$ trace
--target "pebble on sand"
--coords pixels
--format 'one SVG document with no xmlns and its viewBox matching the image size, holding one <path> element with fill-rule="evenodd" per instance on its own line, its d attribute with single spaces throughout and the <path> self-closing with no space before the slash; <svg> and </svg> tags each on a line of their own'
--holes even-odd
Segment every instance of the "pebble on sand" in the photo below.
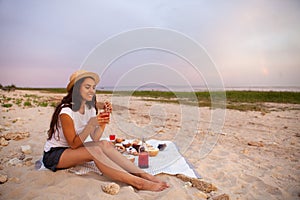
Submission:
<svg viewBox="0 0 300 200">
<path fill-rule="evenodd" d="M 32 152 L 31 147 L 30 145 L 23 145 L 25 146 L 21 146 L 21 151 L 25 154 L 30 154 Z"/>
<path fill-rule="evenodd" d="M 102 190 L 106 193 L 113 195 L 115 195 L 119 192 L 120 188 L 120 186 L 118 184 L 114 183 L 109 183 L 106 185 L 102 186 Z"/>
<path fill-rule="evenodd" d="M 7 175 L 0 174 L 0 184 L 1 184 L 5 183 L 8 179 Z"/>
</svg>

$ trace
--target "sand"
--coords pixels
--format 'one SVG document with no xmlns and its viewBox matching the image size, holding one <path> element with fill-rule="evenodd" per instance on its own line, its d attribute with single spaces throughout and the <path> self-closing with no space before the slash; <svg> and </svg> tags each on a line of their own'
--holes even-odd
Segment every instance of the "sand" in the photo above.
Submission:
<svg viewBox="0 0 300 200">
<path fill-rule="evenodd" d="M 300 105 L 280 104 L 268 104 L 273 108 L 271 112 L 264 113 L 251 111 L 243 112 L 227 109 L 223 129 L 218 133 L 211 131 L 209 127 L 211 116 L 211 110 L 205 107 L 197 108 L 201 114 L 199 119 L 182 118 L 183 109 L 189 117 L 190 107 L 149 101 L 131 97 L 129 104 L 122 105 L 122 97 L 117 97 L 113 99 L 107 95 L 98 95 L 98 99 L 112 99 L 114 104 L 114 113 L 112 119 L 103 137 L 107 137 L 110 133 L 114 133 L 121 137 L 128 137 L 141 136 L 137 132 L 143 130 L 152 138 L 162 140 L 171 140 L 177 143 L 183 155 L 194 167 L 196 172 L 200 174 L 203 180 L 216 186 L 218 190 L 208 193 L 202 192 L 174 176 L 163 174 L 157 176 L 170 184 L 170 189 L 160 192 L 139 191 L 125 184 L 119 183 L 120 187 L 119 193 L 115 195 L 106 194 L 101 190 L 101 186 L 113 182 L 109 178 L 93 173 L 81 176 L 70 173 L 67 169 L 54 173 L 48 170 L 40 171 L 35 170 L 34 162 L 41 158 L 45 141 L 47 137 L 46 133 L 54 108 L 49 105 L 45 107 L 34 105 L 38 102 L 58 101 L 64 94 L 57 94 L 43 93 L 39 91 L 18 91 L 8 92 L 0 91 L 1 105 L 19 99 L 23 99 L 19 106 L 15 104 L 10 108 L 1 107 L 0 133 L 2 137 L 9 133 L 15 134 L 16 138 L 8 140 L 1 139 L 0 156 L 0 178 L 4 183 L 0 184 L 0 199 L 199 199 L 212 198 L 222 194 L 227 194 L 232 199 L 300 199 L 300 127 L 299 123 L 300 115 Z M 27 154 L 22 153 L 21 146 L 31 146 Z M 33 106 L 24 106 L 25 100 L 31 101 Z M 207 155 L 200 150 L 208 148 Z M 198 120 L 197 126 L 192 125 Z M 192 126 L 186 126 L 187 122 Z"/>
</svg>

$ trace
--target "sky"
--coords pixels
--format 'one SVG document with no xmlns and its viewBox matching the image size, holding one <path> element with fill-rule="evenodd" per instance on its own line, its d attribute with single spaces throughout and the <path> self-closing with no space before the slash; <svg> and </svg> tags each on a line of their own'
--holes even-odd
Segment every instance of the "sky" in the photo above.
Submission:
<svg viewBox="0 0 300 200">
<path fill-rule="evenodd" d="M 300 0 L 254 0 L 250 1 L 234 0 L 163 0 L 132 0 L 128 1 L 118 0 L 103 1 L 95 0 L 0 0 L 0 69 L 0 84 L 5 85 L 15 84 L 20 87 L 66 87 L 70 74 L 81 68 L 85 68 L 85 63 L 89 63 L 90 55 L 106 41 L 110 47 L 106 52 L 96 56 L 98 64 L 105 58 L 110 50 L 116 52 L 123 45 L 130 45 L 137 41 L 125 40 L 117 44 L 109 43 L 110 39 L 131 31 L 150 28 L 154 28 L 172 32 L 178 35 L 183 35 L 190 40 L 186 42 L 171 41 L 167 34 L 158 36 L 161 42 L 169 41 L 173 46 L 165 51 L 156 48 L 131 51 L 127 54 L 121 54 L 108 65 L 92 69 L 101 75 L 101 87 L 120 85 L 134 85 L 138 87 L 149 82 L 169 85 L 202 85 L 213 79 L 219 79 L 227 87 L 256 87 L 265 86 L 300 87 L 300 28 L 299 24 L 300 14 Z M 211 64 L 199 61 L 200 69 L 190 63 L 190 55 L 197 57 L 195 49 L 188 47 L 185 56 L 174 54 L 172 47 L 180 44 L 184 50 L 189 41 L 196 42 L 206 55 L 199 55 L 198 58 L 211 59 Z M 137 34 L 136 40 L 141 39 L 148 40 Z M 143 77 L 148 77 L 146 82 L 142 82 Z M 211 77 L 205 70 L 212 72 Z M 106 68 L 105 73 L 99 69 Z"/>
</svg>

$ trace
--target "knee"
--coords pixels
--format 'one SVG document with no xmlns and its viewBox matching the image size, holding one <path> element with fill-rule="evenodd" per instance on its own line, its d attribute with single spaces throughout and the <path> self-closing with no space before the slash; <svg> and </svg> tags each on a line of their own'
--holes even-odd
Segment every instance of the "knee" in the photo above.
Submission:
<svg viewBox="0 0 300 200">
<path fill-rule="evenodd" d="M 93 146 L 89 148 L 88 149 L 92 155 L 102 155 L 103 153 L 103 151 L 101 147 L 99 146 Z"/>
<path fill-rule="evenodd" d="M 108 149 L 109 148 L 113 148 L 113 146 L 109 141 L 103 140 L 99 142 L 99 146 L 102 148 Z"/>
</svg>

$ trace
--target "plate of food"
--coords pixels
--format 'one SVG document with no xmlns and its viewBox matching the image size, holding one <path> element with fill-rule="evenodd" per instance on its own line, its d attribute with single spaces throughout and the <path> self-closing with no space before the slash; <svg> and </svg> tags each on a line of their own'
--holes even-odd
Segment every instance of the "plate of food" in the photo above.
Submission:
<svg viewBox="0 0 300 200">
<path fill-rule="evenodd" d="M 120 153 L 124 153 L 126 150 L 126 149 L 121 143 L 117 143 L 113 146 L 115 146 L 115 150 L 116 148 Z"/>
</svg>

